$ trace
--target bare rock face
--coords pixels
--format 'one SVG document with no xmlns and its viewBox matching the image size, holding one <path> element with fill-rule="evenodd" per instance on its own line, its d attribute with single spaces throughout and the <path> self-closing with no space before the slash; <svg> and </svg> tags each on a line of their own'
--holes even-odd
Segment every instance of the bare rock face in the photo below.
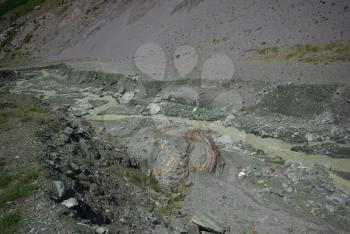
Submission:
<svg viewBox="0 0 350 234">
<path fill-rule="evenodd" d="M 190 144 L 189 165 L 190 172 L 201 171 L 201 172 L 214 173 L 216 169 L 217 164 L 220 158 L 219 152 L 213 140 L 208 137 L 202 133 L 195 131 L 189 131 L 185 133 L 185 138 L 189 140 Z"/>
<path fill-rule="evenodd" d="M 130 157 L 136 158 L 138 160 L 146 160 L 149 168 L 157 180 L 163 184 L 174 185 L 187 178 L 190 173 L 198 172 L 215 173 L 217 166 L 221 160 L 220 154 L 215 144 L 206 134 L 196 131 L 168 125 L 170 126 L 149 127 L 145 129 L 141 129 L 136 135 L 130 138 L 128 150 Z"/>
</svg>

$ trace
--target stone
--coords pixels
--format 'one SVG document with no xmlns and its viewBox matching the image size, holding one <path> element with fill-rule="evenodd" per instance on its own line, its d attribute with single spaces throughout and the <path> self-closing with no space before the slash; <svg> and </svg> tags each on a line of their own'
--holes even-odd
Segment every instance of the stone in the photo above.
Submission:
<svg viewBox="0 0 350 234">
<path fill-rule="evenodd" d="M 290 159 L 289 159 L 285 161 L 284 166 L 287 168 L 296 166 L 297 167 L 302 166 L 301 162 Z"/>
<path fill-rule="evenodd" d="M 180 219 L 174 219 L 171 221 L 171 225 L 174 230 L 182 234 L 188 233 L 188 231 L 187 231 L 185 226 L 181 221 Z"/>
<path fill-rule="evenodd" d="M 133 92 L 128 92 L 124 93 L 122 97 L 121 97 L 119 101 L 120 101 L 120 103 L 125 105 L 130 104 L 130 103 L 134 98 L 135 97 L 135 93 Z"/>
<path fill-rule="evenodd" d="M 241 179 L 245 178 L 247 174 L 246 175 L 246 170 L 244 169 L 245 170 L 240 171 L 238 175 L 239 179 Z"/>
<path fill-rule="evenodd" d="M 317 135 L 316 137 L 315 135 L 310 133 L 306 133 L 305 136 L 305 137 L 308 142 L 312 142 L 316 140 L 317 139 Z"/>
<path fill-rule="evenodd" d="M 78 99 L 75 103 L 75 105 L 78 109 L 89 110 L 94 108 L 93 105 L 90 104 L 89 100 L 85 99 Z"/>
<path fill-rule="evenodd" d="M 64 134 L 69 135 L 71 135 L 73 133 L 73 129 L 69 127 L 66 127 L 64 130 Z"/>
<path fill-rule="evenodd" d="M 102 227 L 99 227 L 95 228 L 95 233 L 98 234 L 108 234 L 109 233 L 109 229 Z"/>
<path fill-rule="evenodd" d="M 188 187 L 192 186 L 193 184 L 193 182 L 189 180 L 188 179 L 185 183 L 185 186 Z"/>
<path fill-rule="evenodd" d="M 177 184 L 182 180 L 187 178 L 190 173 L 198 172 L 215 173 L 217 168 L 221 165 L 222 160 L 215 144 L 208 136 L 200 132 L 170 125 L 145 128 L 138 131 L 130 140 L 128 144 L 128 152 L 131 158 L 135 158 L 139 161 L 146 161 L 156 179 L 161 183 L 169 185 Z"/>
<path fill-rule="evenodd" d="M 191 222 L 198 225 L 200 227 L 211 232 L 218 233 L 224 233 L 225 231 L 225 227 L 223 222 L 219 219 L 213 215 L 207 212 L 197 212 L 192 219 Z"/>
<path fill-rule="evenodd" d="M 328 212 L 333 213 L 335 212 L 335 210 L 334 206 L 327 204 L 326 203 L 325 208 Z"/>
<path fill-rule="evenodd" d="M 151 218 L 150 223 L 154 225 L 158 225 L 161 224 L 161 220 L 157 217 L 155 216 L 153 216 L 150 218 L 150 220 Z"/>
<path fill-rule="evenodd" d="M 229 135 L 226 135 L 219 137 L 217 140 L 219 143 L 227 145 L 228 144 L 233 144 L 233 142 L 230 136 Z"/>
<path fill-rule="evenodd" d="M 270 188 L 270 193 L 278 196 L 282 198 L 284 197 L 284 193 L 283 190 L 276 188 L 272 187 L 274 188 Z"/>
<path fill-rule="evenodd" d="M 65 200 L 61 203 L 62 205 L 68 208 L 72 208 L 78 206 L 79 202 L 78 203 L 77 199 L 73 198 L 68 198 L 70 199 Z"/>
<path fill-rule="evenodd" d="M 159 113 L 161 109 L 161 108 L 158 104 L 152 103 L 148 105 L 147 108 L 149 110 L 149 114 L 154 115 Z"/>
<path fill-rule="evenodd" d="M 77 117 L 81 117 L 87 115 L 88 113 L 89 112 L 85 109 L 75 107 L 71 107 L 71 110 L 73 114 Z"/>
<path fill-rule="evenodd" d="M 65 188 L 63 181 L 55 181 L 53 182 L 54 184 L 57 192 L 57 196 L 60 198 L 62 198 L 64 196 Z"/>
</svg>

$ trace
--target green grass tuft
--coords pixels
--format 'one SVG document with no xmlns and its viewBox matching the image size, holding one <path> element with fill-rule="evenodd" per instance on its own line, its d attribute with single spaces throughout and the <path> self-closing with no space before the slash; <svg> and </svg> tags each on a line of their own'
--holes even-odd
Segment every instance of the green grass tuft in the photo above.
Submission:
<svg viewBox="0 0 350 234">
<path fill-rule="evenodd" d="M 14 12 L 14 14 L 18 17 L 20 17 L 26 14 L 31 11 L 37 6 L 43 3 L 46 0 L 7 0 L 0 4 L 0 17 L 10 12 Z"/>
<path fill-rule="evenodd" d="M 5 234 L 16 233 L 16 230 L 21 219 L 21 216 L 19 211 L 17 209 L 17 211 L 10 213 L 5 214 L 4 216 L 0 218 L 0 227 L 1 233 Z"/>
<path fill-rule="evenodd" d="M 35 190 L 35 186 L 31 183 L 40 176 L 38 171 L 28 171 L 26 172 L 21 173 L 14 175 L 1 175 L 3 181 L 4 187 L 6 184 L 6 188 L 2 191 L 0 193 L 0 207 L 4 207 L 5 206 L 7 202 L 14 201 L 20 199 L 29 195 Z"/>
</svg>

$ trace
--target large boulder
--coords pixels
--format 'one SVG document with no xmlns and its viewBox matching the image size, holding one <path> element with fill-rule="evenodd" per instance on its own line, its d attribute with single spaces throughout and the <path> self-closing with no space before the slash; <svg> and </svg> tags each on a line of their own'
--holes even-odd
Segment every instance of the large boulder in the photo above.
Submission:
<svg viewBox="0 0 350 234">
<path fill-rule="evenodd" d="M 143 128 L 136 134 L 130 138 L 128 146 L 128 152 L 131 157 L 139 161 L 147 162 L 148 167 L 159 182 L 169 185 L 175 185 L 186 178 L 190 173 L 197 172 L 215 173 L 218 164 L 221 160 L 219 152 L 214 142 L 205 134 L 201 132 L 178 127 L 171 125 L 161 125 L 163 126 Z"/>
</svg>

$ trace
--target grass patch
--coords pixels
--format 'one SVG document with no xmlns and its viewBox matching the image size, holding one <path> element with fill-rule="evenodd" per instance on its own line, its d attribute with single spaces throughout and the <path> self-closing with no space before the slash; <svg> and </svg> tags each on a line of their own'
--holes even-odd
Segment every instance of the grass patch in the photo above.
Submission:
<svg viewBox="0 0 350 234">
<path fill-rule="evenodd" d="M 2 96 L 5 100 L 8 99 L 12 101 L 15 99 L 15 103 L 11 103 L 6 109 L 0 111 L 0 128 L 5 128 L 11 123 L 17 124 L 18 123 L 22 123 L 35 122 L 41 124 L 47 122 L 53 118 L 53 114 L 47 109 L 37 104 L 33 103 L 29 100 L 24 99 L 16 97 L 16 99 L 9 96 L 11 94 L 3 93 Z"/>
<path fill-rule="evenodd" d="M 39 172 L 35 170 L 31 170 L 26 172 L 14 174 L 13 175 L 9 174 L 5 174 L 0 176 L 3 183 L 3 188 L 5 185 L 5 189 L 2 189 L 4 190 L 0 192 L 0 207 L 4 207 L 5 206 L 7 202 L 14 201 L 20 199 L 29 195 L 34 191 L 36 187 L 32 184 L 33 181 L 39 177 Z"/>
<path fill-rule="evenodd" d="M 7 91 L 0 91 L 0 97 L 2 97 L 6 96 L 10 94 L 10 92 L 6 90 Z"/>
<path fill-rule="evenodd" d="M 19 211 L 17 209 L 17 211 L 10 213 L 5 214 L 1 219 L 0 217 L 0 227 L 1 233 L 6 234 L 15 233 L 19 223 L 21 219 L 21 215 Z"/>
<path fill-rule="evenodd" d="M 258 55 L 265 59 L 273 59 L 292 60 L 296 60 L 300 62 L 307 63 L 314 63 L 312 64 L 320 63 L 343 62 L 350 62 L 350 41 L 335 41 L 325 44 L 299 44 L 292 46 L 288 48 L 266 47 L 261 48 L 257 50 Z"/>
<path fill-rule="evenodd" d="M 270 53 L 276 53 L 280 50 L 279 49 L 278 47 L 265 47 L 267 48 L 262 48 L 258 50 L 258 53 L 261 55 L 266 55 Z"/>
<path fill-rule="evenodd" d="M 213 44 L 217 45 L 218 44 L 227 42 L 231 39 L 228 37 L 223 37 L 221 38 L 213 38 L 212 40 Z"/>
<path fill-rule="evenodd" d="M 16 177 L 12 174 L 3 174 L 5 175 L 0 175 L 0 188 L 8 186 L 14 179 Z"/>
<path fill-rule="evenodd" d="M 3 16 L 8 13 L 13 12 L 17 18 L 23 16 L 34 9 L 37 6 L 46 1 L 44 0 L 7 0 L 0 4 L 0 17 Z"/>
</svg>

